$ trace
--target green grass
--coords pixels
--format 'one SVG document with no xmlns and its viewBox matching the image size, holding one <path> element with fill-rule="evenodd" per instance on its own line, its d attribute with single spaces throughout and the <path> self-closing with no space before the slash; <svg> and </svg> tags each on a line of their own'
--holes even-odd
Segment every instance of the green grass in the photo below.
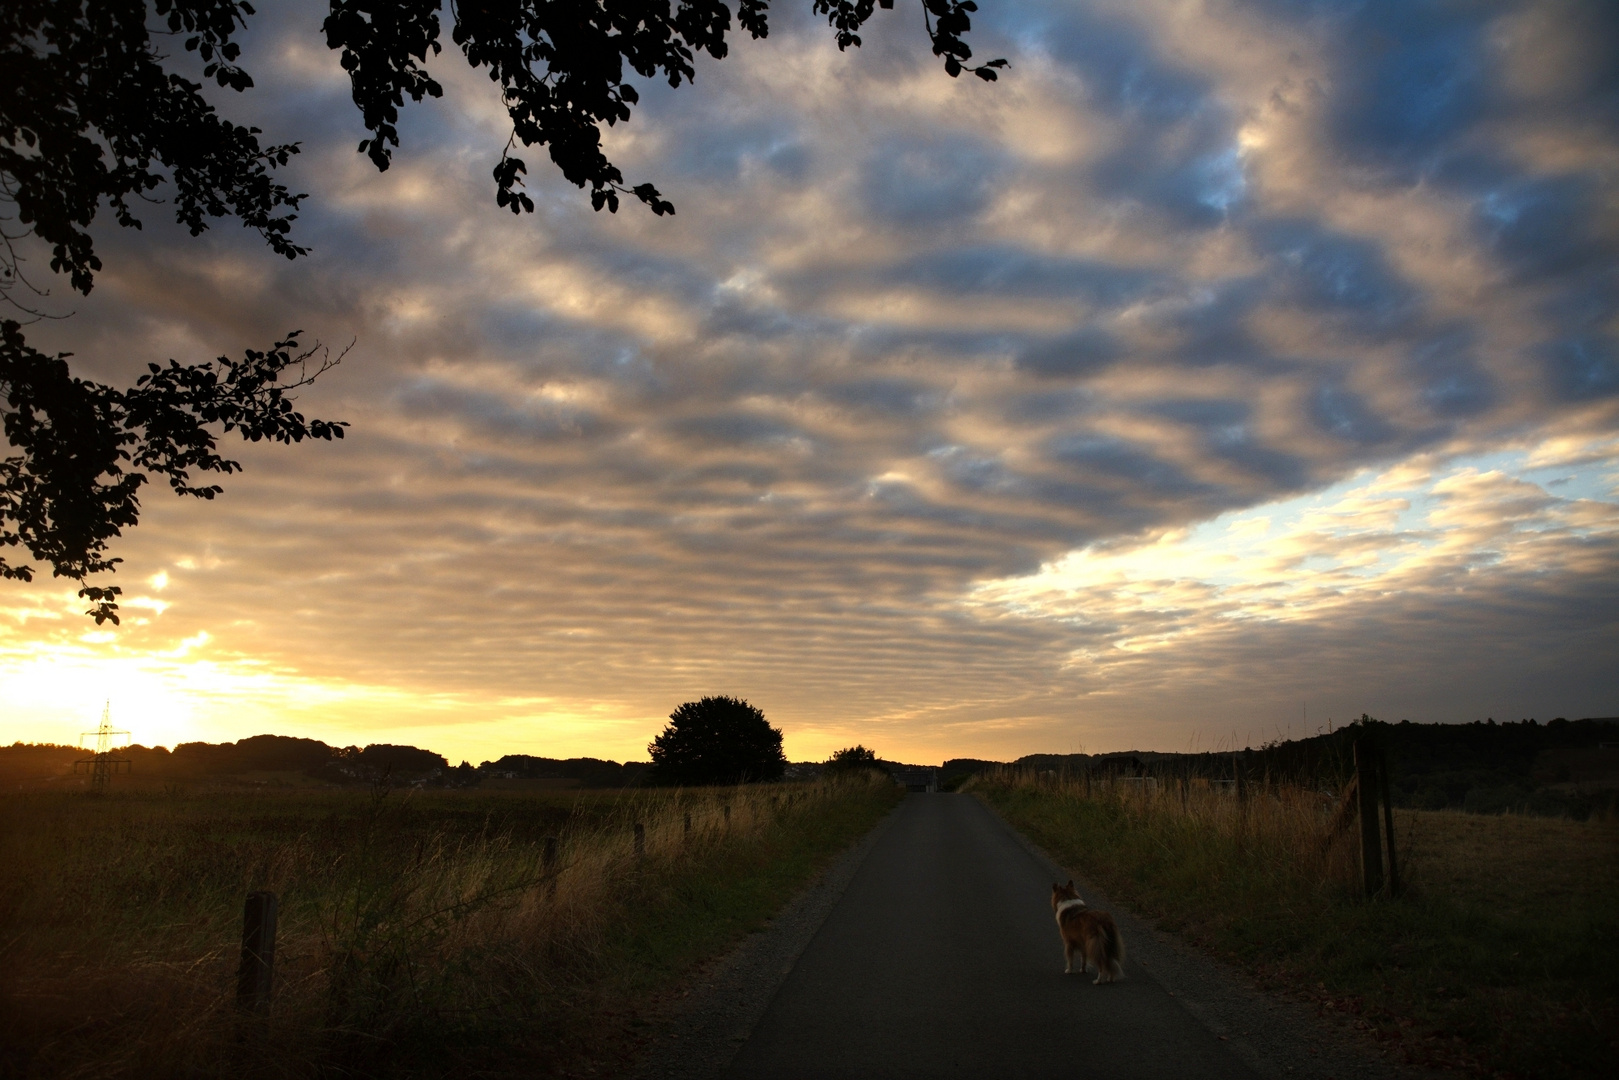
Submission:
<svg viewBox="0 0 1619 1080">
<path fill-rule="evenodd" d="M 1412 1061 L 1486 1075 L 1557 1078 L 1610 1076 L 1619 1044 L 1619 829 L 1614 823 L 1418 811 L 1396 813 L 1406 888 L 1400 898 L 1365 900 L 1358 892 L 1358 860 L 1349 835 L 1324 845 L 1329 807 L 1308 791 L 1259 794 L 1243 807 L 1230 795 L 1169 787 L 1148 793 L 1095 786 L 1088 797 L 1082 784 L 1001 776 L 979 778 L 969 788 L 1055 857 L 1159 925 L 1242 965 L 1274 988 L 1302 993 L 1387 1041 Z"/>
<path fill-rule="evenodd" d="M 345 793 L 319 792 L 0 796 L 0 1058 L 0 1076 L 488 1076 L 541 1074 L 622 1054 L 637 1021 L 637 1003 L 647 1003 L 767 918 L 821 867 L 889 810 L 901 794 L 887 782 L 863 777 L 840 783 L 694 791 Z M 263 1019 L 242 1017 L 232 1001 L 243 897 L 256 888 L 274 890 L 281 900 L 274 1007 Z M 560 837 L 558 865 L 545 867 L 542 841 Z M 646 855 L 633 853 L 631 825 L 646 824 Z"/>
</svg>

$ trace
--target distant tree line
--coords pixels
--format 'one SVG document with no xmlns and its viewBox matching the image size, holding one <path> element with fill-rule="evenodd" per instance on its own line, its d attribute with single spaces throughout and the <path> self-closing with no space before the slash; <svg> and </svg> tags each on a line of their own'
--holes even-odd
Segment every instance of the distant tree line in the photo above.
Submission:
<svg viewBox="0 0 1619 1080">
<path fill-rule="evenodd" d="M 477 770 L 486 777 L 500 779 L 568 781 L 583 787 L 606 788 L 634 786 L 644 781 L 652 766 L 644 762 L 618 762 L 590 757 L 557 759 L 521 754 L 503 756 L 495 761 L 483 763 Z"/>
<path fill-rule="evenodd" d="M 642 782 L 651 766 L 646 762 L 617 762 L 592 758 L 555 759 L 528 755 L 509 755 L 474 766 L 465 761 L 454 767 L 439 753 L 413 746 L 389 744 L 335 747 L 314 739 L 272 735 L 261 735 L 225 743 L 187 742 L 170 748 L 135 745 L 119 750 L 119 756 L 130 760 L 132 775 L 170 780 L 198 780 L 268 773 L 292 774 L 335 784 L 367 784 L 384 777 L 396 783 L 469 788 L 489 778 L 568 781 L 582 787 L 604 788 L 632 786 Z M 19 743 L 0 747 L 0 783 L 38 780 L 72 773 L 73 763 L 90 755 L 84 747 Z"/>
<path fill-rule="evenodd" d="M 1619 789 L 1619 718 L 1459 724 L 1387 723 L 1365 716 L 1332 732 L 1235 751 L 1185 754 L 1136 751 L 1108 754 L 1028 755 L 1010 763 L 968 758 L 949 759 L 937 770 L 941 790 L 954 790 L 976 772 L 1006 766 L 1055 773 L 1233 780 L 1239 769 L 1248 785 L 1298 784 L 1338 791 L 1351 774 L 1355 739 L 1372 738 L 1388 756 L 1393 802 L 1403 807 L 1491 812 L 1512 811 L 1580 817 L 1613 809 Z M 652 747 L 653 762 L 618 762 L 592 758 L 557 759 L 519 754 L 452 768 L 442 755 L 418 747 L 387 744 L 337 748 L 315 739 L 262 735 L 230 743 L 183 742 L 172 749 L 132 746 L 120 752 L 138 776 L 180 780 L 291 772 L 335 784 L 363 784 L 385 777 L 394 782 L 438 786 L 472 786 L 489 779 L 552 780 L 598 789 L 655 783 L 700 785 L 779 780 L 789 773 L 779 730 L 770 726 L 761 711 L 741 699 L 718 697 L 682 704 Z M 67 775 L 90 752 L 81 747 L 20 743 L 0 748 L 0 784 Z M 794 780 L 869 768 L 887 772 L 908 767 L 859 744 L 837 751 L 825 762 L 792 765 Z"/>
<path fill-rule="evenodd" d="M 1338 790 L 1353 772 L 1353 745 L 1357 739 L 1369 738 L 1387 754 L 1392 799 L 1397 806 L 1421 809 L 1457 809 L 1485 813 L 1509 811 L 1584 817 L 1614 805 L 1619 774 L 1619 718 L 1555 719 L 1544 724 L 1532 719 L 1506 723 L 1490 720 L 1464 724 L 1388 723 L 1366 715 L 1331 732 L 1296 740 L 1278 740 L 1242 750 L 1183 754 L 1139 751 L 1109 754 L 1028 755 L 1006 765 L 1043 772 L 1234 780 L 1238 770 L 1249 785 L 1294 784 Z M 975 772 L 1003 763 L 960 758 L 945 762 L 941 771 L 945 788 L 956 786 Z"/>
<path fill-rule="evenodd" d="M 135 745 L 120 750 L 118 755 L 131 761 L 131 774 L 173 780 L 190 780 L 217 777 L 238 777 L 252 773 L 296 774 L 337 784 L 368 783 L 384 777 L 403 783 L 417 782 L 439 786 L 471 786 L 482 777 L 467 761 L 453 769 L 442 755 L 413 746 L 374 744 L 363 747 L 333 747 L 319 740 L 262 734 L 232 743 L 181 742 L 172 749 Z M 0 748 L 0 780 L 13 781 L 43 778 L 71 772 L 74 763 L 91 753 L 81 747 L 20 743 Z"/>
</svg>

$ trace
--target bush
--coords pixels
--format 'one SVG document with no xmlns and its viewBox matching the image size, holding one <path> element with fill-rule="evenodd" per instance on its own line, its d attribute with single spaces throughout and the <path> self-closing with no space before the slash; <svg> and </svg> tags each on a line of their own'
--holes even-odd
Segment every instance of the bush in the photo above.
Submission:
<svg viewBox="0 0 1619 1080">
<path fill-rule="evenodd" d="M 662 785 L 725 785 L 781 779 L 786 769 L 786 759 L 782 749 L 782 732 L 769 725 L 762 711 L 743 700 L 721 695 L 683 704 L 671 714 L 669 723 L 647 748 L 652 759 L 651 782 Z"/>
</svg>

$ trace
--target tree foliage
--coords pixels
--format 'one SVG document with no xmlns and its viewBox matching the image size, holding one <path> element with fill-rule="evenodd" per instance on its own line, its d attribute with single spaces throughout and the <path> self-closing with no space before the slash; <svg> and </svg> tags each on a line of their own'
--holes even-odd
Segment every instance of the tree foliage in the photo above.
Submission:
<svg viewBox="0 0 1619 1080">
<path fill-rule="evenodd" d="M 37 557 L 51 561 L 57 575 L 79 580 L 114 568 L 119 560 L 106 556 L 107 541 L 138 520 L 138 493 L 150 472 L 165 477 L 175 492 L 211 500 L 223 490 L 217 485 L 192 483 L 191 469 L 227 474 L 241 470 L 239 463 L 218 454 L 214 425 L 252 441 L 271 440 L 285 443 L 342 437 L 342 424 L 309 418 L 294 409 L 288 391 L 307 384 L 327 365 L 308 373 L 309 353 L 295 354 L 296 332 L 264 352 L 249 349 L 241 362 L 220 357 L 216 363 L 149 365 L 149 371 L 125 392 L 72 377 L 64 355 L 48 356 L 26 345 L 18 322 L 7 320 L 0 324 L 0 389 L 6 397 L 0 416 L 8 442 L 23 453 L 0 460 L 0 545 L 24 545 Z M 116 586 L 83 586 L 79 595 L 91 601 L 96 622 L 117 621 Z M 0 558 L 0 577 L 31 580 L 32 567 L 10 565 Z M 301 374 L 291 382 L 281 382 L 283 374 L 296 365 Z"/>
<path fill-rule="evenodd" d="M 665 728 L 647 748 L 654 764 L 651 776 L 654 783 L 685 786 L 724 785 L 781 779 L 786 767 L 781 731 L 770 726 L 762 711 L 741 699 L 718 695 L 683 704 L 672 713 Z"/>
<path fill-rule="evenodd" d="M 300 150 L 297 142 L 262 145 L 259 130 L 225 120 L 203 94 L 206 82 L 238 93 L 253 86 L 235 39 L 255 10 L 246 0 L 8 0 L 0 6 L 0 299 L 37 318 L 28 296 L 46 293 L 24 274 L 21 243 L 31 234 L 51 250 L 49 268 L 87 295 L 101 266 L 89 231 L 104 202 L 122 227 L 141 228 L 134 204 L 166 191 L 176 220 L 198 236 L 213 219 L 232 217 L 259 233 L 271 250 L 291 260 L 307 252 L 290 238 L 303 194 L 295 194 L 272 175 Z M 115 567 L 107 542 L 139 519 L 138 491 L 149 473 L 165 477 L 175 492 L 212 499 L 219 487 L 191 484 L 189 470 L 230 473 L 240 466 L 216 453 L 210 426 L 285 442 L 342 437 L 343 423 L 304 419 L 286 393 L 314 379 L 295 350 L 296 333 L 243 360 L 156 368 L 125 391 L 72 377 L 64 355 L 48 357 L 27 346 L 21 321 L 7 320 L 0 360 L 4 427 L 15 453 L 0 464 L 0 547 L 19 546 L 74 581 Z M 696 55 L 726 56 L 733 9 L 719 0 L 477 0 L 451 4 L 451 39 L 469 63 L 498 84 L 513 128 L 493 172 L 497 204 L 518 214 L 535 209 L 522 184 L 529 167 L 515 147 L 543 146 L 566 179 L 589 192 L 593 208 L 617 212 L 621 195 L 633 196 L 661 216 L 675 211 L 650 182 L 630 186 L 601 149 L 602 125 L 628 120 L 639 97 L 628 77 L 665 78 L 672 88 L 694 79 Z M 427 65 L 441 50 L 443 0 L 331 0 L 323 35 L 339 56 L 368 136 L 358 146 L 381 171 L 389 167 L 404 103 L 443 94 Z M 932 49 L 952 78 L 966 71 L 992 82 L 1004 59 L 968 66 L 971 0 L 920 0 Z M 810 0 L 815 13 L 826 17 L 840 49 L 861 45 L 860 28 L 890 0 Z M 735 20 L 755 39 L 767 36 L 769 0 L 735 0 Z M 116 621 L 118 587 L 84 586 L 96 621 Z M 200 65 L 201 82 L 184 77 L 158 43 L 174 41 Z M 31 580 L 33 568 L 0 560 L 0 577 Z"/>
<path fill-rule="evenodd" d="M 859 744 L 838 750 L 826 761 L 824 768 L 828 771 L 834 772 L 855 771 L 868 768 L 880 768 L 875 752 Z"/>
<path fill-rule="evenodd" d="M 528 164 L 512 153 L 516 144 L 546 147 L 554 164 L 576 187 L 589 187 L 593 208 L 617 211 L 621 194 L 632 195 L 660 215 L 675 211 L 650 182 L 627 187 L 622 173 L 601 151 L 601 125 L 627 121 L 640 96 L 625 77 L 664 78 L 673 89 L 694 79 L 697 53 L 725 58 L 733 12 L 719 0 L 496 0 L 454 5 L 452 39 L 470 64 L 499 84 L 513 131 L 494 173 L 498 204 L 516 213 L 534 210 L 532 200 L 519 189 Z M 358 144 L 379 169 L 387 169 L 399 140 L 396 124 L 406 98 L 441 97 L 443 87 L 427 72 L 428 57 L 441 53 L 440 0 L 333 0 L 324 28 L 329 47 L 339 50 L 369 137 Z M 977 5 L 970 0 L 923 0 L 924 20 L 933 48 L 953 78 L 966 70 L 992 82 L 1004 59 L 965 68 L 972 52 L 963 39 Z M 862 44 L 858 31 L 879 7 L 892 8 L 894 0 L 812 0 L 814 11 L 827 17 L 841 50 Z M 755 39 L 767 37 L 769 0 L 737 0 L 736 20 Z"/>
</svg>

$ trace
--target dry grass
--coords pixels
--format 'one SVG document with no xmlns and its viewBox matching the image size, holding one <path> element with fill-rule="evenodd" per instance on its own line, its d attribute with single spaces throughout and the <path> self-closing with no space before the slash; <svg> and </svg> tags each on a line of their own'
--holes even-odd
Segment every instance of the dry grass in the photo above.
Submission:
<svg viewBox="0 0 1619 1080">
<path fill-rule="evenodd" d="M 970 788 L 1056 857 L 1164 926 L 1237 962 L 1276 987 L 1298 992 L 1395 1045 L 1410 1059 L 1480 1075 L 1511 1077 L 1593 1077 L 1611 1074 L 1619 1020 L 1619 830 L 1613 823 L 1401 810 L 1396 816 L 1405 893 L 1369 901 L 1361 897 L 1354 830 L 1326 842 L 1334 807 L 1322 794 L 1293 789 L 1255 792 L 1244 803 L 1214 787 L 1099 782 L 1004 773 L 977 778 Z"/>
<path fill-rule="evenodd" d="M 383 797 L 322 793 L 0 797 L 0 1074 L 26 1076 L 531 1075 L 622 1049 L 635 1020 L 619 1003 L 660 991 L 768 915 L 821 864 L 875 822 L 898 795 L 885 781 L 860 776 L 837 783 L 691 791 L 398 794 Z M 268 1018 L 245 1019 L 231 1001 L 243 896 L 259 888 L 281 897 L 276 997 Z M 645 855 L 634 852 L 633 823 L 645 824 Z M 555 864 L 544 863 L 545 836 L 559 839 Z"/>
</svg>

